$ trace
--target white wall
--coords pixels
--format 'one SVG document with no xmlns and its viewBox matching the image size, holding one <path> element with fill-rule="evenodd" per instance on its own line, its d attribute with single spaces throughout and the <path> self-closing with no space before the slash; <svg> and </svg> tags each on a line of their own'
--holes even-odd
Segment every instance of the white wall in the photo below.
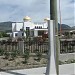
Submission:
<svg viewBox="0 0 75 75">
<path fill-rule="evenodd" d="M 38 30 L 34 30 L 34 37 L 37 37 L 38 35 Z"/>
<path fill-rule="evenodd" d="M 23 22 L 19 23 L 16 23 L 16 31 L 20 31 L 21 28 L 22 30 L 23 26 Z"/>
<path fill-rule="evenodd" d="M 12 23 L 12 32 L 15 31 L 16 31 L 16 23 Z"/>
<path fill-rule="evenodd" d="M 22 37 L 22 33 L 24 32 L 20 31 L 18 33 L 18 37 Z"/>
<path fill-rule="evenodd" d="M 14 38 L 18 36 L 15 36 L 16 33 L 18 34 L 18 32 L 13 32 L 12 31 L 12 35 Z"/>
<path fill-rule="evenodd" d="M 21 37 L 22 37 L 22 33 L 24 32 L 20 31 L 16 31 L 18 32 L 12 32 L 13 36 L 14 37 L 18 37 L 16 38 Z M 14 35 L 17 33 L 17 36 Z"/>
<path fill-rule="evenodd" d="M 35 27 L 34 23 L 30 22 L 24 22 L 24 30 L 26 30 L 26 27 L 30 27 L 30 29 L 33 29 Z"/>
<path fill-rule="evenodd" d="M 44 28 L 47 28 L 48 27 L 48 23 L 46 21 L 44 24 Z"/>
</svg>

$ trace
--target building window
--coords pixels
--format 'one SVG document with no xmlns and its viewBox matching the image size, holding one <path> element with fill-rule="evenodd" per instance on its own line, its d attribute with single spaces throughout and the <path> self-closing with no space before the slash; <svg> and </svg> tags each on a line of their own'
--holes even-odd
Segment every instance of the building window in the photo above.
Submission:
<svg viewBox="0 0 75 75">
<path fill-rule="evenodd" d="M 16 34 L 15 32 L 15 36 L 18 36 L 17 32 Z"/>
</svg>

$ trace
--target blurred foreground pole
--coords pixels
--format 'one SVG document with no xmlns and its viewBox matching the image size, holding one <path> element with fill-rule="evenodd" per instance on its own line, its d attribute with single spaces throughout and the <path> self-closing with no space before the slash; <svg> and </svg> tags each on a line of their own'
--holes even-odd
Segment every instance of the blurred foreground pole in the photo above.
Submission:
<svg viewBox="0 0 75 75">
<path fill-rule="evenodd" d="M 59 60 L 58 55 L 58 48 L 59 44 L 58 46 L 59 41 L 58 34 L 58 24 L 57 11 L 57 0 L 50 0 L 50 18 L 51 20 L 55 20 L 55 28 L 56 40 L 56 65 L 57 75 L 59 75 L 59 69 L 58 58 Z"/>
<path fill-rule="evenodd" d="M 48 32 L 48 34 L 50 36 L 49 38 L 50 40 L 49 40 L 49 44 L 52 44 L 50 42 L 52 42 L 51 39 L 53 40 L 54 43 L 54 38 L 52 39 L 52 37 L 51 36 L 54 36 L 55 37 L 55 46 L 53 46 L 54 48 L 49 47 L 49 55 L 48 56 L 50 57 L 48 58 L 47 70 L 46 70 L 46 75 L 52 75 L 51 72 L 52 70 L 51 69 L 53 69 L 53 68 L 51 68 L 52 65 L 55 65 L 55 67 L 53 66 L 54 67 L 55 74 L 53 74 L 53 75 L 59 75 L 59 64 L 58 64 L 58 60 L 59 58 L 58 58 L 58 41 L 59 41 L 59 38 L 58 38 L 58 18 L 57 18 L 57 0 L 50 0 L 50 20 L 54 20 L 55 22 L 53 22 L 53 24 L 54 26 L 53 27 L 56 27 L 54 29 L 55 34 L 54 33 L 51 33 L 52 32 L 52 30 L 50 30 L 51 29 L 51 26 L 50 27 L 48 27 L 48 30 L 50 30 L 50 32 Z M 54 60 L 54 63 L 53 64 L 50 63 L 53 61 L 51 59 L 54 58 L 53 60 Z M 51 25 L 52 23 L 49 23 L 49 21 L 48 21 L 48 25 Z M 56 49 L 52 52 L 52 50 L 51 49 Z M 54 56 L 51 54 L 52 53 L 54 54 Z M 52 46 L 52 45 L 49 45 L 49 46 Z M 55 36 L 55 35 L 57 35 Z M 50 21 L 51 22 L 51 21 Z M 55 23 L 55 24 L 54 23 Z"/>
<path fill-rule="evenodd" d="M 55 32 L 55 21 L 53 20 L 48 20 L 48 33 L 49 43 L 48 52 L 49 50 L 48 55 L 48 62 L 46 71 L 46 75 L 57 75 L 56 68 L 56 45 Z"/>
</svg>

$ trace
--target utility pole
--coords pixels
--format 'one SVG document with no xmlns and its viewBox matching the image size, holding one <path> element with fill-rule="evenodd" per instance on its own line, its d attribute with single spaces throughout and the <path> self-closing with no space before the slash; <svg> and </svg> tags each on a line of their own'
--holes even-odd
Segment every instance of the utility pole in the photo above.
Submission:
<svg viewBox="0 0 75 75">
<path fill-rule="evenodd" d="M 58 64 L 58 60 L 59 58 L 58 58 L 58 41 L 59 41 L 59 38 L 58 38 L 58 18 L 57 18 L 57 0 L 50 0 L 50 20 L 53 20 L 54 22 L 53 23 L 54 26 L 53 27 L 51 23 L 49 23 L 49 21 L 48 21 L 48 25 L 49 27 L 48 27 L 48 30 L 49 32 L 48 32 L 48 35 L 49 35 L 49 45 L 50 47 L 49 47 L 48 64 L 47 65 L 46 75 L 51 75 L 51 73 L 50 73 L 52 70 L 51 69 L 54 69 L 55 73 L 54 75 L 59 75 L 59 64 Z M 52 68 L 52 63 L 54 59 L 54 64 L 53 64 L 53 68 Z M 54 36 L 55 38 L 52 39 L 52 37 L 51 36 Z M 52 45 L 51 44 L 53 44 L 53 47 L 51 47 Z M 53 42 L 55 41 L 55 44 Z M 49 25 L 51 25 L 50 27 Z M 51 28 L 53 28 L 53 30 Z M 54 31 L 53 33 L 52 31 Z M 53 60 L 51 60 L 53 58 Z M 53 41 L 50 41 L 53 40 Z M 57 35 L 55 36 L 55 35 Z M 52 51 L 52 50 L 54 50 Z M 51 53 L 53 53 L 51 54 Z M 51 22 L 51 21 L 50 21 Z M 52 32 L 52 33 L 51 32 Z M 55 34 L 54 34 L 55 33 Z M 51 43 L 52 42 L 52 43 Z M 53 54 L 53 55 L 52 54 Z M 54 66 L 55 65 L 55 66 Z"/>
</svg>

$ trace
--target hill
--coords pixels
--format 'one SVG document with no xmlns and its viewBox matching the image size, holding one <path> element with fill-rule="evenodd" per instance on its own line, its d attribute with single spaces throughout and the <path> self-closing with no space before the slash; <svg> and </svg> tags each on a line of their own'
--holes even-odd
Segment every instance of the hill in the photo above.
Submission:
<svg viewBox="0 0 75 75">
<path fill-rule="evenodd" d="M 72 29 L 75 29 L 75 26 L 73 26 Z"/>
<path fill-rule="evenodd" d="M 71 27 L 65 24 L 61 24 L 62 31 L 64 29 L 73 29 Z M 60 24 L 58 22 L 58 30 L 60 30 Z"/>
<path fill-rule="evenodd" d="M 12 22 L 8 21 L 10 22 L 1 22 L 0 25 L 0 31 L 7 31 L 8 32 L 12 30 Z M 75 29 L 75 25 L 74 27 L 70 27 L 70 26 L 65 24 L 61 24 L 62 30 L 65 29 Z M 58 22 L 58 30 L 60 30 L 60 24 Z"/>
<path fill-rule="evenodd" d="M 0 31 L 7 31 L 7 32 L 12 30 L 12 22 L 1 22 L 0 25 Z"/>
</svg>

